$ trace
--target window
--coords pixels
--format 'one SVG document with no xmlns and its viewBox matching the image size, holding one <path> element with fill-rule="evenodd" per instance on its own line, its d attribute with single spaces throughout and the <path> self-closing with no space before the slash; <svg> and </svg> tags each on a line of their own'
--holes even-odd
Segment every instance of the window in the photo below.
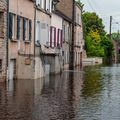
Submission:
<svg viewBox="0 0 120 120">
<path fill-rule="evenodd" d="M 39 41 L 40 43 L 40 21 L 37 21 L 36 26 L 36 42 Z"/>
<path fill-rule="evenodd" d="M 50 47 L 56 47 L 57 46 L 56 43 L 57 45 L 56 41 L 57 43 L 56 38 L 56 28 L 52 26 L 51 25 L 50 32 Z"/>
<path fill-rule="evenodd" d="M 52 2 L 52 0 L 36 0 L 36 5 L 41 8 L 47 11 L 51 12 Z"/>
<path fill-rule="evenodd" d="M 2 70 L 2 59 L 0 59 L 0 73 Z"/>
<path fill-rule="evenodd" d="M 23 16 L 23 24 L 22 22 L 23 28 L 22 30 L 23 34 L 23 40 L 31 41 L 32 33 L 32 20 L 31 20 L 27 18 L 24 18 Z"/>
<path fill-rule="evenodd" d="M 57 47 L 62 47 L 62 30 L 58 29 L 57 36 Z"/>
<path fill-rule="evenodd" d="M 16 15 L 12 13 L 9 13 L 9 38 L 12 39 L 16 39 L 16 28 L 15 30 L 16 26 Z"/>
</svg>

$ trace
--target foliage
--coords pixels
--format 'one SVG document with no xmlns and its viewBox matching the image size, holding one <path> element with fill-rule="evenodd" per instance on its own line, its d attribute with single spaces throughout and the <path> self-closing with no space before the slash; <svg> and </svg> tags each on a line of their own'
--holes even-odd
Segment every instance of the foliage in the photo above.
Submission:
<svg viewBox="0 0 120 120">
<path fill-rule="evenodd" d="M 117 33 L 112 33 L 112 40 L 118 40 L 120 43 L 120 33 L 119 32 Z"/>
<path fill-rule="evenodd" d="M 105 32 L 103 23 L 101 18 L 99 18 L 99 16 L 95 13 L 85 12 L 82 17 L 83 17 L 83 21 L 84 33 L 84 37 L 86 45 L 86 49 L 88 57 L 89 56 L 96 56 L 101 57 L 108 56 L 112 54 L 112 50 L 113 48 L 112 43 L 107 36 L 106 32 Z M 107 52 L 109 49 L 109 53 Z"/>
</svg>

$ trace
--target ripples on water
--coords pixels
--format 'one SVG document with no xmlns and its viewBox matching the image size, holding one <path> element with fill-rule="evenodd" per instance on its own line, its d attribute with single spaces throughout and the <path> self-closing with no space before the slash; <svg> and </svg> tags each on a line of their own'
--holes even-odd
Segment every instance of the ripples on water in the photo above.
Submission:
<svg viewBox="0 0 120 120">
<path fill-rule="evenodd" d="M 62 75 L 58 75 L 49 77 L 49 76 L 43 79 L 37 80 L 24 80 L 12 81 L 5 84 L 1 83 L 0 86 L 0 120 L 120 120 L 120 65 L 115 65 L 111 66 L 100 66 L 86 67 L 81 71 L 77 69 L 73 72 L 74 71 L 65 71 Z"/>
</svg>

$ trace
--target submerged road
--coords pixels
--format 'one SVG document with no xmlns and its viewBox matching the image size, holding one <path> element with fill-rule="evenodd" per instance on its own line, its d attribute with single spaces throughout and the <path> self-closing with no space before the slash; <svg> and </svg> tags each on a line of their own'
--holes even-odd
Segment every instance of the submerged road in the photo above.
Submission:
<svg viewBox="0 0 120 120">
<path fill-rule="evenodd" d="M 63 74 L 54 76 L 49 76 L 39 80 L 27 80 L 11 81 L 7 83 L 0 83 L 0 120 L 120 120 L 120 65 L 115 65 L 111 66 L 98 66 L 86 67 L 81 70 L 77 69 L 74 71 L 64 71 Z"/>
</svg>

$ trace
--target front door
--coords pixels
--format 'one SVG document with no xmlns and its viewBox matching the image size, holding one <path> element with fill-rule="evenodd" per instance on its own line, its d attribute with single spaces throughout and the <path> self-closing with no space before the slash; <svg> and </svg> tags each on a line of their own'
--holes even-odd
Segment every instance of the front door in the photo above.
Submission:
<svg viewBox="0 0 120 120">
<path fill-rule="evenodd" d="M 11 59 L 10 61 L 9 70 L 9 80 L 13 80 L 15 78 L 16 68 L 16 60 L 15 59 Z"/>
</svg>

